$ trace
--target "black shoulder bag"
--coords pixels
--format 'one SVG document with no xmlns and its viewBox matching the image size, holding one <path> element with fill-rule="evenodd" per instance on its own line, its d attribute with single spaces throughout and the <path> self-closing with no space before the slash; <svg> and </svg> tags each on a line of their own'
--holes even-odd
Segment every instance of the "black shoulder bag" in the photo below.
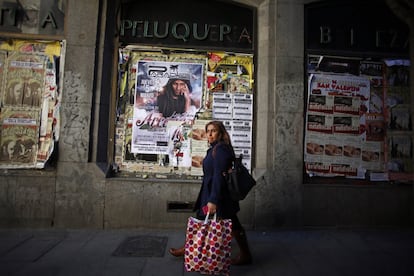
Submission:
<svg viewBox="0 0 414 276">
<path fill-rule="evenodd" d="M 232 168 L 227 172 L 224 173 L 228 190 L 232 199 L 236 201 L 243 200 L 247 195 L 252 188 L 256 185 L 256 181 L 249 172 L 247 168 L 242 164 L 242 153 L 239 157 L 234 159 Z"/>
</svg>

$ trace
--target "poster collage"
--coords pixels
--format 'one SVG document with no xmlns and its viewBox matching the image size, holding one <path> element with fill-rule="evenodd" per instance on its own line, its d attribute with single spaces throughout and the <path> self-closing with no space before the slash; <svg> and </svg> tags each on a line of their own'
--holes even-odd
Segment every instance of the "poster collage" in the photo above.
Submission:
<svg viewBox="0 0 414 276">
<path fill-rule="evenodd" d="M 59 140 L 59 127 L 60 123 L 59 108 L 61 96 L 58 87 L 59 61 L 63 43 L 58 41 L 43 42 L 20 40 L 8 40 L 0 43 L 0 143 L 1 147 L 0 162 L 0 169 L 37 168 L 44 168 L 51 156 L 54 149 L 55 142 Z"/>
<path fill-rule="evenodd" d="M 143 173 L 142 177 L 151 173 L 158 177 L 165 177 L 170 174 L 192 177 L 202 176 L 202 161 L 208 148 L 205 126 L 210 120 L 222 120 L 230 134 L 236 154 L 243 154 L 244 163 L 250 169 L 251 163 L 253 105 L 253 55 L 218 52 L 191 52 L 180 50 L 161 51 L 130 47 L 125 47 L 119 51 L 120 56 L 119 71 L 119 95 L 116 130 L 115 161 L 120 173 Z"/>
<path fill-rule="evenodd" d="M 316 56 L 309 56 L 308 63 L 308 93 L 306 109 L 306 121 L 304 151 L 305 168 L 308 175 L 327 177 L 344 176 L 348 178 L 365 179 L 372 181 L 402 180 L 413 179 L 414 174 L 413 149 L 413 138 L 411 102 L 409 87 L 409 75 L 410 65 L 408 60 L 386 60 L 375 62 L 348 58 Z"/>
</svg>

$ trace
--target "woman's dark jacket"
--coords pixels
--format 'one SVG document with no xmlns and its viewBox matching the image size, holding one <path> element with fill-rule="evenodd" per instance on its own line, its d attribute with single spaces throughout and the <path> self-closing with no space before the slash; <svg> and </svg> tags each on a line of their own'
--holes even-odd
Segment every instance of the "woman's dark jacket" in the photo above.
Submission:
<svg viewBox="0 0 414 276">
<path fill-rule="evenodd" d="M 203 181 L 195 206 L 195 210 L 197 211 L 197 215 L 201 217 L 205 216 L 203 212 L 202 207 L 207 205 L 208 201 L 217 205 L 217 216 L 225 219 L 234 217 L 240 209 L 238 201 L 233 201 L 230 197 L 223 174 L 225 172 L 232 166 L 232 161 L 234 158 L 234 153 L 232 147 L 223 143 L 214 142 L 207 151 L 207 153 L 203 161 Z"/>
</svg>

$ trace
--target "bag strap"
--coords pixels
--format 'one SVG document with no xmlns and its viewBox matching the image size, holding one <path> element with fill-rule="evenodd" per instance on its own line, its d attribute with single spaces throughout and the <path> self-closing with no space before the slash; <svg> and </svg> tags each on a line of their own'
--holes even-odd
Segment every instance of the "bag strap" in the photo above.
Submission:
<svg viewBox="0 0 414 276">
<path fill-rule="evenodd" d="M 243 154 L 240 154 L 239 157 L 235 157 L 232 162 L 232 169 L 236 168 L 236 164 L 239 165 L 239 164 L 243 164 L 242 162 L 243 158 Z"/>
<path fill-rule="evenodd" d="M 207 212 L 204 222 L 204 224 L 208 224 L 208 221 L 210 213 L 208 212 Z M 217 213 L 218 212 L 214 213 L 213 217 L 213 221 L 216 222 L 217 220 Z"/>
</svg>

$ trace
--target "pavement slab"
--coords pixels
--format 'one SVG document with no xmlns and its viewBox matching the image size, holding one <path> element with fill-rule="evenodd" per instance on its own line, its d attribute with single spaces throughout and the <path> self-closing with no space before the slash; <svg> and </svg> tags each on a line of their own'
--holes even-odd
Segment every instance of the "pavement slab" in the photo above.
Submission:
<svg viewBox="0 0 414 276">
<path fill-rule="evenodd" d="M 134 275 L 148 276 L 153 275 L 200 275 L 195 272 L 185 272 L 183 258 L 177 258 L 169 255 L 168 248 L 183 246 L 185 237 L 184 230 L 172 229 L 120 229 L 108 230 L 86 229 L 0 229 L 0 275 L 62 276 L 83 275 L 123 276 Z M 231 266 L 230 275 L 275 276 L 307 276 L 336 275 L 341 276 L 376 275 L 405 276 L 414 275 L 412 260 L 414 249 L 414 229 L 338 229 L 334 228 L 308 229 L 286 229 L 282 228 L 265 231 L 246 231 L 254 262 L 247 266 Z M 136 244 L 132 244 L 132 254 L 120 255 L 114 254 L 131 236 Z M 232 255 L 238 253 L 237 243 L 233 241 Z"/>
</svg>

